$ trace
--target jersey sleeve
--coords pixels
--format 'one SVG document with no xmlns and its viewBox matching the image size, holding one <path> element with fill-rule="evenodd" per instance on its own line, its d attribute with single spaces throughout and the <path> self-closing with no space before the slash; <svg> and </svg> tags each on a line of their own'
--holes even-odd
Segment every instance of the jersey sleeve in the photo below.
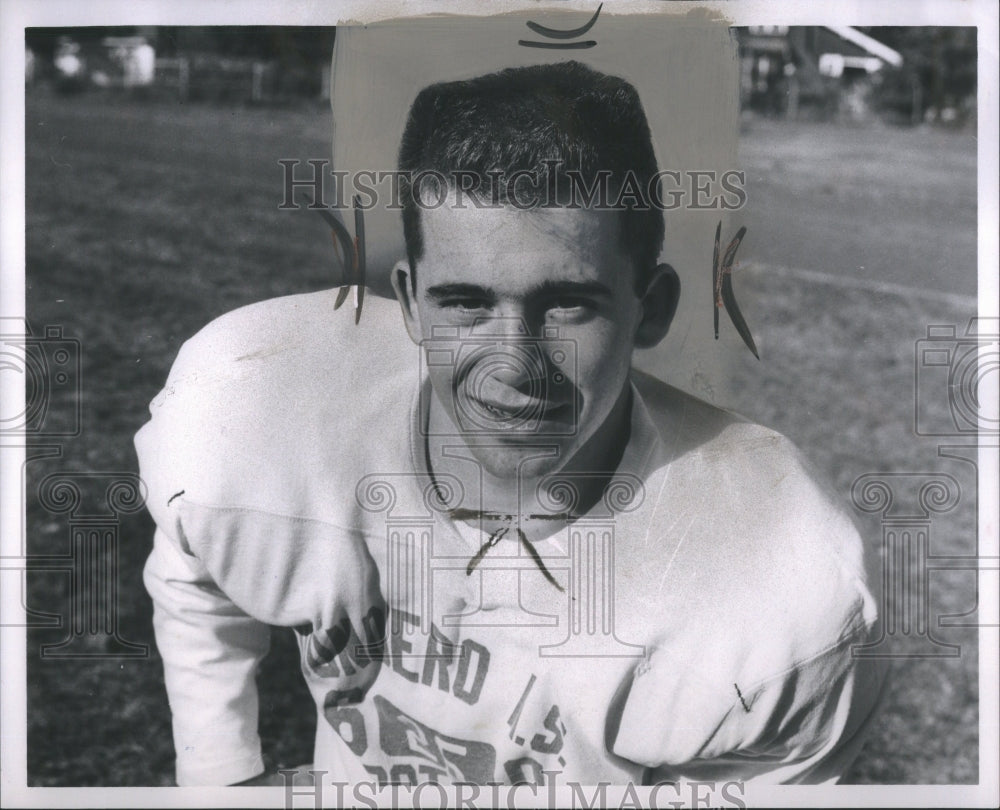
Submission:
<svg viewBox="0 0 1000 810">
<path fill-rule="evenodd" d="M 176 759 L 176 780 L 179 786 L 224 785 L 246 780 L 265 771 L 258 732 L 258 699 L 254 671 L 269 648 L 269 626 L 247 615 L 224 593 L 191 546 L 176 511 L 168 508 L 174 493 L 174 475 L 199 463 L 195 415 L 203 413 L 220 374 L 204 362 L 213 352 L 192 349 L 193 339 L 183 345 L 164 387 L 150 405 L 152 419 L 135 436 L 141 474 L 147 489 L 146 504 L 156 523 L 153 548 L 144 570 L 144 584 L 154 603 L 154 631 L 164 667 L 165 684 L 171 710 Z"/>
<path fill-rule="evenodd" d="M 734 681 L 728 693 L 684 674 L 658 649 L 637 671 L 623 715 L 615 752 L 649 767 L 651 782 L 683 780 L 731 780 L 767 784 L 815 784 L 836 782 L 858 754 L 883 697 L 885 669 L 883 660 L 855 658 L 851 650 L 866 639 L 852 634 L 835 647 L 762 682 L 742 685 Z"/>
<path fill-rule="evenodd" d="M 315 378 L 331 378 L 316 368 L 317 351 L 304 336 L 320 330 L 329 310 L 329 296 L 293 296 L 236 310 L 212 322 L 183 345 L 163 387 L 150 406 L 151 419 L 136 433 L 135 446 L 149 511 L 156 525 L 154 547 L 145 569 L 145 583 L 154 603 L 154 629 L 163 660 L 177 755 L 177 782 L 182 785 L 233 784 L 262 772 L 255 669 L 267 650 L 271 626 L 333 628 L 346 621 L 361 629 L 371 606 L 382 606 L 378 572 L 361 533 L 337 521 L 340 498 L 332 494 L 349 465 L 317 439 L 327 425 L 317 414 L 327 405 L 325 385 L 310 385 Z M 368 688 L 379 667 L 366 667 L 340 680 L 353 688 Z M 317 493 L 312 489 L 324 466 L 333 485 Z M 324 332 L 321 348 L 339 341 Z M 328 511 L 318 518 L 312 513 L 318 503 Z"/>
<path fill-rule="evenodd" d="M 164 666 L 165 680 L 173 721 L 173 734 L 176 753 L 176 782 L 182 786 L 234 784 L 264 772 L 258 730 L 258 699 L 255 678 L 256 667 L 268 650 L 270 627 L 244 614 L 216 586 L 198 559 L 182 550 L 158 528 L 144 572 L 144 583 L 154 602 L 154 631 Z"/>
</svg>

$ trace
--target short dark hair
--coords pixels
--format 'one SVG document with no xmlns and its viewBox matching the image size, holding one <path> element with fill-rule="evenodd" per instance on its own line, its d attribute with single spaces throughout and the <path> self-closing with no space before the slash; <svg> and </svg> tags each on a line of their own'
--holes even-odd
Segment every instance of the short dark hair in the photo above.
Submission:
<svg viewBox="0 0 1000 810">
<path fill-rule="evenodd" d="M 522 170 L 545 177 L 556 160 L 560 187 L 565 185 L 566 172 L 576 172 L 589 186 L 601 171 L 608 174 L 611 189 L 620 188 L 626 174 L 633 174 L 644 195 L 658 170 L 647 119 L 635 88 L 625 80 L 596 71 L 576 61 L 512 68 L 468 80 L 439 83 L 424 88 L 412 103 L 399 150 L 404 236 L 411 274 L 424 251 L 415 185 L 407 180 L 429 170 L 453 179 L 456 172 L 469 172 L 483 178 L 500 169 L 508 174 Z M 636 269 L 636 289 L 642 285 L 644 276 L 655 267 L 663 244 L 664 226 L 661 208 L 644 200 L 645 205 L 621 207 L 620 241 Z"/>
</svg>

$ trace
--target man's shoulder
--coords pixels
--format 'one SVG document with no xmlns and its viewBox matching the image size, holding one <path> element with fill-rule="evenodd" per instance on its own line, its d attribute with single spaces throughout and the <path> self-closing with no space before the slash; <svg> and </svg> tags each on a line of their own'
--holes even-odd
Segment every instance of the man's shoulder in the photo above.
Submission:
<svg viewBox="0 0 1000 810">
<path fill-rule="evenodd" d="M 349 309 L 334 311 L 336 289 L 281 297 L 246 305 L 217 317 L 185 342 L 171 370 L 169 381 L 175 383 L 194 378 L 209 382 L 214 374 L 226 379 L 259 379 L 262 373 L 280 369 L 304 370 L 334 364 L 345 370 L 365 371 L 368 361 L 400 360 L 400 343 L 407 341 L 397 303 L 369 295 L 360 321 L 356 325 Z"/>
<path fill-rule="evenodd" d="M 276 400 L 302 402 L 309 397 L 327 399 L 353 396 L 370 384 L 381 385 L 411 366 L 416 380 L 418 362 L 402 326 L 396 303 L 370 297 L 360 323 L 356 325 L 349 310 L 334 311 L 335 290 L 276 298 L 241 307 L 214 319 L 183 344 L 161 392 L 150 405 L 154 417 L 160 409 L 182 407 L 193 420 L 216 411 L 220 417 L 227 407 L 239 404 L 233 413 L 248 419 L 255 411 L 272 411 Z"/>
<path fill-rule="evenodd" d="M 636 381 L 663 448 L 658 496 L 642 561 L 644 600 L 649 607 L 652 636 L 662 632 L 678 662 L 695 667 L 708 656 L 721 665 L 715 672 L 740 671 L 741 677 L 754 680 L 801 663 L 831 647 L 862 636 L 875 617 L 875 604 L 867 588 L 861 537 L 841 500 L 788 437 L 650 379 Z"/>
<path fill-rule="evenodd" d="M 142 472 L 147 481 L 191 493 L 199 491 L 206 502 L 278 503 L 283 494 L 298 487 L 304 494 L 335 457 L 356 464 L 381 463 L 387 453 L 405 453 L 409 405 L 420 372 L 415 347 L 406 336 L 396 302 L 368 298 L 360 324 L 355 324 L 350 310 L 334 311 L 333 291 L 274 299 L 238 309 L 211 322 L 185 343 L 160 394 L 149 405 L 152 417 L 135 438 Z"/>
<path fill-rule="evenodd" d="M 702 474 L 732 474 L 747 470 L 746 465 L 736 466 L 743 459 L 757 466 L 753 474 L 758 474 L 762 465 L 769 466 L 804 462 L 798 448 L 785 436 L 773 429 L 751 421 L 740 415 L 710 403 L 670 385 L 644 372 L 633 370 L 632 381 L 640 396 L 645 413 L 653 430 L 664 461 L 687 463 L 697 460 L 702 466 Z"/>
</svg>

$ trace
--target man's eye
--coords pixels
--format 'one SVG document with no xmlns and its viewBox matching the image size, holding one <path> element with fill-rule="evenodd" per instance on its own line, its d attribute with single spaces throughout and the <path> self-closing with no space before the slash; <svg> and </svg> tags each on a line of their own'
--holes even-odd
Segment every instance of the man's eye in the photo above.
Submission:
<svg viewBox="0 0 1000 810">
<path fill-rule="evenodd" d="M 547 302 L 546 307 L 548 311 L 554 314 L 578 314 L 594 310 L 594 302 L 586 298 L 570 297 L 559 297 L 551 300 Z"/>
<path fill-rule="evenodd" d="M 465 311 L 476 311 L 490 308 L 490 302 L 484 299 L 470 298 L 463 298 L 459 299 L 454 299 L 445 302 L 445 306 Z"/>
<path fill-rule="evenodd" d="M 443 308 L 469 312 L 485 310 L 491 308 L 491 302 L 483 298 L 467 297 L 451 298 L 442 300 L 439 305 Z"/>
</svg>

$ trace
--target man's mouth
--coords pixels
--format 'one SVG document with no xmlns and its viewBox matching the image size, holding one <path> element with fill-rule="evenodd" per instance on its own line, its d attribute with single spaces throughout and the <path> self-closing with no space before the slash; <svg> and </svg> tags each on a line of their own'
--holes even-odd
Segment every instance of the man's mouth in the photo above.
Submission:
<svg viewBox="0 0 1000 810">
<path fill-rule="evenodd" d="M 474 406 L 501 422 L 509 422 L 511 429 L 524 422 L 531 423 L 560 418 L 568 412 L 569 407 L 566 403 L 548 402 L 544 400 L 522 399 L 512 402 L 489 400 L 473 397 L 470 401 Z"/>
<path fill-rule="evenodd" d="M 519 409 L 512 408 L 507 406 L 491 404 L 483 401 L 475 401 L 478 406 L 490 414 L 500 419 L 512 419 L 519 413 Z"/>
</svg>

